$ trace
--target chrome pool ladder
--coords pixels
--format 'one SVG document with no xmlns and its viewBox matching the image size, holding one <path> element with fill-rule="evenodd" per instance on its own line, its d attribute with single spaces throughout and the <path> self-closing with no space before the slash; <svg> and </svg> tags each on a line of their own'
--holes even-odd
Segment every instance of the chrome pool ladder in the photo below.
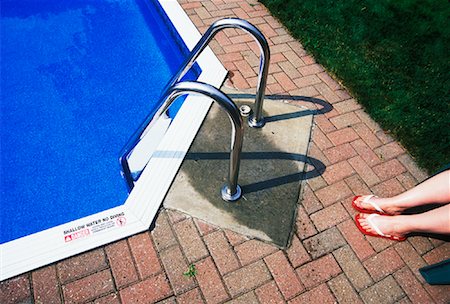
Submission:
<svg viewBox="0 0 450 304">
<path fill-rule="evenodd" d="M 177 73 L 168 84 L 167 87 L 169 87 L 180 81 L 183 76 L 187 73 L 201 53 L 208 45 L 219 31 L 229 28 L 238 28 L 243 30 L 252 35 L 255 40 L 258 44 L 260 49 L 260 62 L 257 85 L 256 89 L 255 108 L 252 115 L 248 119 L 250 127 L 263 127 L 265 123 L 262 113 L 263 104 L 270 60 L 270 51 L 268 43 L 266 39 L 260 30 L 246 20 L 235 18 L 225 18 L 216 21 L 210 26 L 197 43 L 184 63 Z"/>
<path fill-rule="evenodd" d="M 189 56 L 176 74 L 167 85 L 162 96 L 163 103 L 153 117 L 148 117 L 130 139 L 124 148 L 119 159 L 122 167 L 122 174 L 126 181 L 130 192 L 133 189 L 135 180 L 132 175 L 128 161 L 128 157 L 140 141 L 145 136 L 145 132 L 155 124 L 159 117 L 166 113 L 170 106 L 178 97 L 189 94 L 194 94 L 206 96 L 212 99 L 220 105 L 227 113 L 232 124 L 232 135 L 228 181 L 221 190 L 222 198 L 226 201 L 236 201 L 241 197 L 242 193 L 241 188 L 238 183 L 239 170 L 244 132 L 243 121 L 238 108 L 231 98 L 218 89 L 208 84 L 197 81 L 185 81 L 181 82 L 182 77 L 187 73 L 201 53 L 218 32 L 227 28 L 239 28 L 252 35 L 258 44 L 260 49 L 260 63 L 254 110 L 248 120 L 249 126 L 257 128 L 263 127 L 265 123 L 262 111 L 269 66 L 270 56 L 270 51 L 267 41 L 261 32 L 254 26 L 250 23 L 244 20 L 235 18 L 226 18 L 217 21 L 212 24 L 194 47 Z"/>
</svg>

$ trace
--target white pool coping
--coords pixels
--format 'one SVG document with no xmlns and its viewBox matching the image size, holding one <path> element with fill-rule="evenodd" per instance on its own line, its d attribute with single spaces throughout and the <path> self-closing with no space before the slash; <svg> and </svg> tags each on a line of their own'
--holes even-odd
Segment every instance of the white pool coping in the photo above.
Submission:
<svg viewBox="0 0 450 304">
<path fill-rule="evenodd" d="M 196 96 L 188 96 L 176 116 L 159 146 L 155 154 L 142 173 L 133 190 L 123 205 L 27 236 L 0 245 L 0 281 L 4 280 L 80 253 L 135 234 L 147 230 L 151 224 L 180 166 L 212 103 L 208 98 Z M 201 36 L 199 32 L 176 0 L 158 0 L 189 49 L 193 48 Z M 198 79 L 219 88 L 226 77 L 227 71 L 210 49 L 206 48 L 202 54 L 197 60 L 202 72 Z"/>
</svg>

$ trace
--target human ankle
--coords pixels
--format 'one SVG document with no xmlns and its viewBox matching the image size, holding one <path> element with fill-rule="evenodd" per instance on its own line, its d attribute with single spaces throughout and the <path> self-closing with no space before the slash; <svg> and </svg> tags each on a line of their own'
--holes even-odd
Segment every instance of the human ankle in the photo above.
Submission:
<svg viewBox="0 0 450 304">
<path fill-rule="evenodd" d="M 402 207 L 395 198 L 395 197 L 391 198 L 385 198 L 380 201 L 379 204 L 384 211 L 388 214 L 399 214 L 405 210 L 407 208 Z"/>
<path fill-rule="evenodd" d="M 385 213 L 391 215 L 401 213 L 395 205 L 394 206 L 390 198 L 383 198 L 375 197 L 371 199 L 373 199 L 373 203 L 377 204 L 384 212 Z"/>
<path fill-rule="evenodd" d="M 409 234 L 412 230 L 413 232 L 413 225 L 411 225 L 410 220 L 407 215 L 398 215 L 392 217 L 393 223 L 393 230 L 400 235 L 404 235 Z"/>
</svg>

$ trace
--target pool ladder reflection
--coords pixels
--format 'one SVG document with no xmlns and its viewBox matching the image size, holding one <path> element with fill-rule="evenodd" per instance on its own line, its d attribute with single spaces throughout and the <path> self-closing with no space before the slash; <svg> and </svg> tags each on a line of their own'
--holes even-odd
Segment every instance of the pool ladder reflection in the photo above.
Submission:
<svg viewBox="0 0 450 304">
<path fill-rule="evenodd" d="M 195 46 L 186 60 L 175 76 L 171 80 L 166 87 L 162 96 L 163 103 L 156 113 L 153 117 L 148 117 L 140 127 L 130 139 L 122 151 L 120 161 L 122 168 L 122 174 L 126 181 L 130 192 L 133 189 L 135 180 L 132 175 L 128 161 L 128 157 L 150 128 L 155 124 L 159 117 L 165 114 L 172 103 L 179 97 L 184 95 L 193 94 L 209 97 L 219 104 L 227 113 L 232 124 L 232 133 L 230 159 L 228 181 L 223 187 L 221 191 L 222 198 L 226 201 L 236 201 L 241 197 L 242 193 L 241 188 L 238 183 L 239 170 L 244 132 L 243 121 L 240 111 L 230 97 L 218 89 L 208 84 L 197 81 L 180 81 L 193 65 L 198 57 L 218 32 L 227 28 L 238 28 L 243 30 L 252 35 L 259 46 L 260 50 L 260 63 L 254 109 L 248 119 L 249 126 L 256 128 L 260 128 L 264 126 L 265 122 L 262 112 L 270 58 L 270 51 L 267 41 L 261 32 L 252 24 L 244 20 L 236 18 L 224 18 L 213 23 L 207 30 Z"/>
</svg>

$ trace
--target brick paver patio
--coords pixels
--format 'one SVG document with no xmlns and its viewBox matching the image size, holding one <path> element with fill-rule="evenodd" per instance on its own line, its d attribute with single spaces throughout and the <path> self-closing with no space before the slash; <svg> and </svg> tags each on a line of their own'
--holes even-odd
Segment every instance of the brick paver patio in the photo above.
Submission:
<svg viewBox="0 0 450 304">
<path fill-rule="evenodd" d="M 450 299 L 450 287 L 427 285 L 418 272 L 418 268 L 450 257 L 450 245 L 439 240 L 423 237 L 411 237 L 400 243 L 364 236 L 358 231 L 352 218 L 355 213 L 349 205 L 354 194 L 373 193 L 380 196 L 394 195 L 414 186 L 426 177 L 402 147 L 380 128 L 338 82 L 334 80 L 270 14 L 264 6 L 255 1 L 225 0 L 180 0 L 182 6 L 202 33 L 217 18 L 234 16 L 246 19 L 260 28 L 270 42 L 272 55 L 267 90 L 268 95 L 275 94 L 312 97 L 324 100 L 332 105 L 332 111 L 314 116 L 314 126 L 309 156 L 318 159 L 327 167 L 321 176 L 306 180 L 292 244 L 288 250 L 282 251 L 273 246 L 226 230 L 222 230 L 173 211 L 162 211 L 159 215 L 154 229 L 14 278 L 0 284 L 0 303 L 221 303 L 229 301 L 235 303 L 448 303 Z M 214 51 L 232 75 L 226 83 L 240 89 L 247 89 L 256 87 L 259 50 L 250 36 L 238 30 L 226 30 L 211 44 Z M 195 264 L 197 271 L 195 278 L 184 276 L 190 264 Z M 315 110 L 315 104 L 306 101 L 292 101 Z"/>
</svg>

